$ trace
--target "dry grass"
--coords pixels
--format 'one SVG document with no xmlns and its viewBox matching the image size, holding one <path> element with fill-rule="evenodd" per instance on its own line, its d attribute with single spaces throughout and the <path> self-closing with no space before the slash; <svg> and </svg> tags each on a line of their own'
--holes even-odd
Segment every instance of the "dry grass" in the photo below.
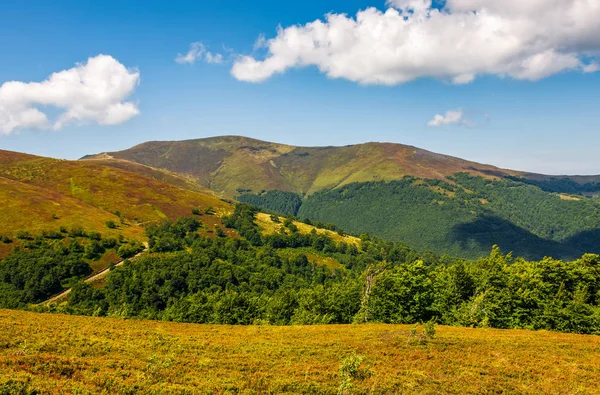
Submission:
<svg viewBox="0 0 600 395">
<path fill-rule="evenodd" d="M 307 258 L 310 263 L 319 266 L 323 266 L 328 268 L 332 271 L 336 269 L 342 269 L 346 268 L 335 259 L 331 257 L 324 255 L 316 253 L 308 248 L 285 248 L 283 249 L 278 249 L 277 252 L 280 256 L 288 258 L 293 258 L 300 254 L 304 254 Z"/>
<path fill-rule="evenodd" d="M 344 242 L 349 244 L 360 245 L 360 239 L 353 236 L 343 236 L 335 232 L 329 230 L 316 228 L 315 226 L 305 224 L 297 221 L 293 221 L 294 225 L 296 225 L 300 233 L 305 234 L 309 234 L 314 230 L 320 234 L 325 234 L 333 240 L 337 242 Z M 269 234 L 278 233 L 283 226 L 284 217 L 278 217 L 280 221 L 279 223 L 271 221 L 271 215 L 263 213 L 258 213 L 256 216 L 256 224 L 260 227 L 263 234 Z"/>
<path fill-rule="evenodd" d="M 18 230 L 26 230 L 33 234 L 38 234 L 43 230 L 57 230 L 62 226 L 67 228 L 80 227 L 88 231 L 97 231 L 107 236 L 122 234 L 128 239 L 144 240 L 143 225 L 167 219 L 173 220 L 183 216 L 190 216 L 192 208 L 196 207 L 203 211 L 211 206 L 217 215 L 203 215 L 197 218 L 211 231 L 216 226 L 223 227 L 219 217 L 232 212 L 232 206 L 224 202 L 213 192 L 199 186 L 191 187 L 188 181 L 173 175 L 136 164 L 105 160 L 69 161 L 38 157 L 0 150 L 0 199 L 4 204 L 0 205 L 0 235 L 15 237 Z M 2 244 L 0 248 L 0 258 L 13 249 Z M 113 230 L 106 227 L 106 221 L 113 221 L 120 226 Z M 118 210 L 125 219 L 124 225 L 115 214 Z"/>
<path fill-rule="evenodd" d="M 258 326 L 242 327 L 182 324 L 40 314 L 17 311 L 0 310 L 0 389 L 23 387 L 51 393 L 336 393 L 340 383 L 339 370 L 341 360 L 355 352 L 364 357 L 364 367 L 370 371 L 370 377 L 353 382 L 354 393 L 478 393 L 575 394 L 598 393 L 598 378 L 600 374 L 600 337 L 513 330 L 495 330 L 440 327 L 436 338 L 423 344 L 408 341 L 410 326 L 384 325 L 285 327 Z"/>
<path fill-rule="evenodd" d="M 3 203 L 0 207 L 0 234 L 11 237 L 14 242 L 10 244 L 0 243 L 0 259 L 10 253 L 15 245 L 19 244 L 16 236 L 19 231 L 25 230 L 33 235 L 37 235 L 44 231 L 57 231 L 62 227 L 69 229 L 77 227 L 90 231 L 97 231 L 106 237 L 116 237 L 121 233 L 127 240 L 144 240 L 144 228 L 130 224 L 122 224 L 116 229 L 109 229 L 106 225 L 106 221 L 114 221 L 118 223 L 119 219 L 115 215 L 85 202 L 32 185 L 0 177 L 0 199 Z"/>
<path fill-rule="evenodd" d="M 580 201 L 581 199 L 580 197 L 570 196 L 572 195 L 559 194 L 559 196 L 561 200 L 574 201 Z"/>
</svg>

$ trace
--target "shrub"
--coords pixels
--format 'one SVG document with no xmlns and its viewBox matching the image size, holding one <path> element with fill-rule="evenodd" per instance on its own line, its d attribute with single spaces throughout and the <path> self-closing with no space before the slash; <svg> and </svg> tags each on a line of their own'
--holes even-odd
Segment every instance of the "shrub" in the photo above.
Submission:
<svg viewBox="0 0 600 395">
<path fill-rule="evenodd" d="M 33 239 L 29 232 L 21 230 L 17 234 L 17 238 L 21 240 L 31 240 Z"/>
<path fill-rule="evenodd" d="M 73 227 L 69 232 L 69 237 L 87 237 L 87 235 L 85 231 L 82 228 L 78 227 Z"/>
<path fill-rule="evenodd" d="M 364 357 L 354 353 L 353 354 L 343 359 L 340 365 L 340 374 L 341 382 L 338 391 L 339 394 L 347 394 L 351 392 L 353 380 L 357 380 L 362 381 L 370 376 L 371 372 L 367 368 L 361 367 L 364 360 Z"/>
<path fill-rule="evenodd" d="M 425 323 L 424 325 L 424 329 L 423 334 L 427 339 L 431 339 L 435 338 L 436 332 L 435 322 L 433 318 L 432 319 Z"/>
<path fill-rule="evenodd" d="M 117 245 L 117 240 L 114 238 L 107 238 L 102 240 L 101 244 L 104 248 L 108 249 L 113 248 Z"/>
<path fill-rule="evenodd" d="M 62 239 L 64 236 L 59 231 L 55 231 L 52 230 L 48 231 L 42 231 L 42 237 L 49 239 Z"/>
<path fill-rule="evenodd" d="M 112 229 L 118 228 L 117 227 L 117 225 L 114 221 L 110 220 L 105 222 L 107 223 L 106 224 L 107 228 Z"/>
</svg>

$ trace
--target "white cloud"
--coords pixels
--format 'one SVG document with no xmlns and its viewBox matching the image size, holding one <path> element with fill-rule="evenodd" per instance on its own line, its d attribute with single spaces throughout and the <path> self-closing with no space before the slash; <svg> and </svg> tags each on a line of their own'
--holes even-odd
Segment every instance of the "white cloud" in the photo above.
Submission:
<svg viewBox="0 0 600 395">
<path fill-rule="evenodd" d="M 421 78 L 434 78 L 458 84 L 469 83 L 482 74 L 534 81 L 565 71 L 598 72 L 597 60 L 600 54 L 600 35 L 597 30 L 600 17 L 600 0 L 447 0 L 442 10 L 432 7 L 431 0 L 388 0 L 389 7 L 385 12 L 372 7 L 358 12 L 355 17 L 333 13 L 326 15 L 325 19 L 278 29 L 276 37 L 267 40 L 260 35 L 256 45 L 267 48 L 267 55 L 263 60 L 252 56 L 240 56 L 233 65 L 232 74 L 236 79 L 252 82 L 260 82 L 294 67 L 315 66 L 330 78 L 343 78 L 363 84 L 395 85 Z"/>
<path fill-rule="evenodd" d="M 457 110 L 451 110 L 446 112 L 445 115 L 436 114 L 432 120 L 428 122 L 428 126 L 435 127 L 447 125 L 463 125 L 469 127 L 475 126 L 475 123 L 469 120 L 464 118 L 464 112 L 460 109 Z"/>
<path fill-rule="evenodd" d="M 57 130 L 72 122 L 84 123 L 91 122 L 107 125 L 123 123 L 140 113 L 135 103 L 125 101 L 134 91 L 139 82 L 139 71 L 128 69 L 111 56 L 99 55 L 89 58 L 85 64 L 78 64 L 73 68 L 54 73 L 48 79 L 41 82 L 29 82 L 11 81 L 3 83 L 0 87 L 0 134 L 7 135 L 17 130 L 29 128 Z M 49 107 L 54 107 L 62 111 L 53 123 L 45 112 Z"/>
<path fill-rule="evenodd" d="M 599 71 L 600 71 L 600 64 L 598 63 L 590 63 L 583 68 L 584 73 L 593 73 Z"/>
<path fill-rule="evenodd" d="M 185 63 L 190 64 L 194 64 L 198 60 L 203 60 L 210 64 L 221 64 L 224 62 L 223 55 L 219 53 L 214 53 L 207 51 L 205 45 L 200 42 L 195 42 L 190 44 L 190 48 L 186 55 L 178 54 L 175 60 L 178 63 L 183 64 Z"/>
</svg>

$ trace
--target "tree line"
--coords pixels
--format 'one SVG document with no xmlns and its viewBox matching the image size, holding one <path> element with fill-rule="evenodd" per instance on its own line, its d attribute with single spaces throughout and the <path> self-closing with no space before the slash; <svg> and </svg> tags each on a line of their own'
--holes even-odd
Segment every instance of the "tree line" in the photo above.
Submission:
<svg viewBox="0 0 600 395">
<path fill-rule="evenodd" d="M 532 261 L 503 254 L 497 246 L 484 258 L 468 260 L 417 252 L 403 244 L 363 235 L 359 245 L 337 242 L 318 232 L 302 234 L 293 226 L 285 226 L 281 232 L 263 236 L 254 222 L 255 207 L 240 203 L 232 215 L 223 219 L 225 225 L 238 231 L 243 238 L 199 236 L 193 218 L 147 228 L 152 252 L 111 271 L 105 287 L 95 288 L 83 282 L 75 283 L 66 306 L 53 307 L 57 311 L 78 314 L 119 317 L 135 317 L 182 322 L 230 324 L 326 324 L 358 322 L 409 323 L 435 321 L 440 324 L 480 327 L 542 329 L 570 332 L 600 334 L 600 257 L 589 253 L 574 261 L 564 261 L 548 258 Z M 342 268 L 333 270 L 310 263 L 306 251 L 338 260 Z M 297 254 L 279 254 L 281 248 L 297 250 Z"/>
</svg>

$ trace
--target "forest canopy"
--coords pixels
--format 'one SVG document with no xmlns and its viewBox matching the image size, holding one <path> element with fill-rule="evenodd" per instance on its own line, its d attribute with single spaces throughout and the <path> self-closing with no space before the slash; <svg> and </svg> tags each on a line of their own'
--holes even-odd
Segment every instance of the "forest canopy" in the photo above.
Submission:
<svg viewBox="0 0 600 395">
<path fill-rule="evenodd" d="M 46 256 L 44 273 L 53 273 L 50 278 L 58 278 L 43 295 L 59 289 L 60 279 L 71 278 L 72 290 L 65 305 L 47 307 L 38 305 L 37 310 L 114 317 L 134 317 L 183 322 L 233 324 L 314 324 L 379 322 L 388 323 L 411 323 L 433 321 L 441 324 L 477 327 L 542 329 L 581 333 L 600 333 L 600 256 L 589 253 L 576 260 L 565 261 L 548 258 L 532 261 L 503 254 L 497 246 L 485 257 L 475 260 L 458 259 L 429 252 L 418 253 L 404 244 L 391 242 L 363 234 L 358 245 L 335 241 L 322 232 L 301 233 L 293 226 L 284 227 L 277 233 L 262 235 L 254 221 L 255 207 L 240 203 L 232 215 L 223 219 L 224 224 L 240 233 L 242 238 L 222 236 L 209 237 L 200 235 L 194 219 L 189 218 L 148 228 L 151 252 L 110 271 L 104 287 L 93 287 L 80 279 L 88 272 L 85 265 L 77 265 L 81 252 L 70 252 L 57 246 L 30 245 L 0 262 L 0 301 L 6 308 L 16 289 L 23 289 L 22 280 L 8 274 L 17 272 L 25 279 L 32 262 Z M 313 257 L 326 258 L 339 263 L 334 269 L 317 263 Z M 20 299 L 32 302 L 39 301 L 41 294 Z M 56 254 L 64 254 L 68 260 L 52 260 Z"/>
</svg>

